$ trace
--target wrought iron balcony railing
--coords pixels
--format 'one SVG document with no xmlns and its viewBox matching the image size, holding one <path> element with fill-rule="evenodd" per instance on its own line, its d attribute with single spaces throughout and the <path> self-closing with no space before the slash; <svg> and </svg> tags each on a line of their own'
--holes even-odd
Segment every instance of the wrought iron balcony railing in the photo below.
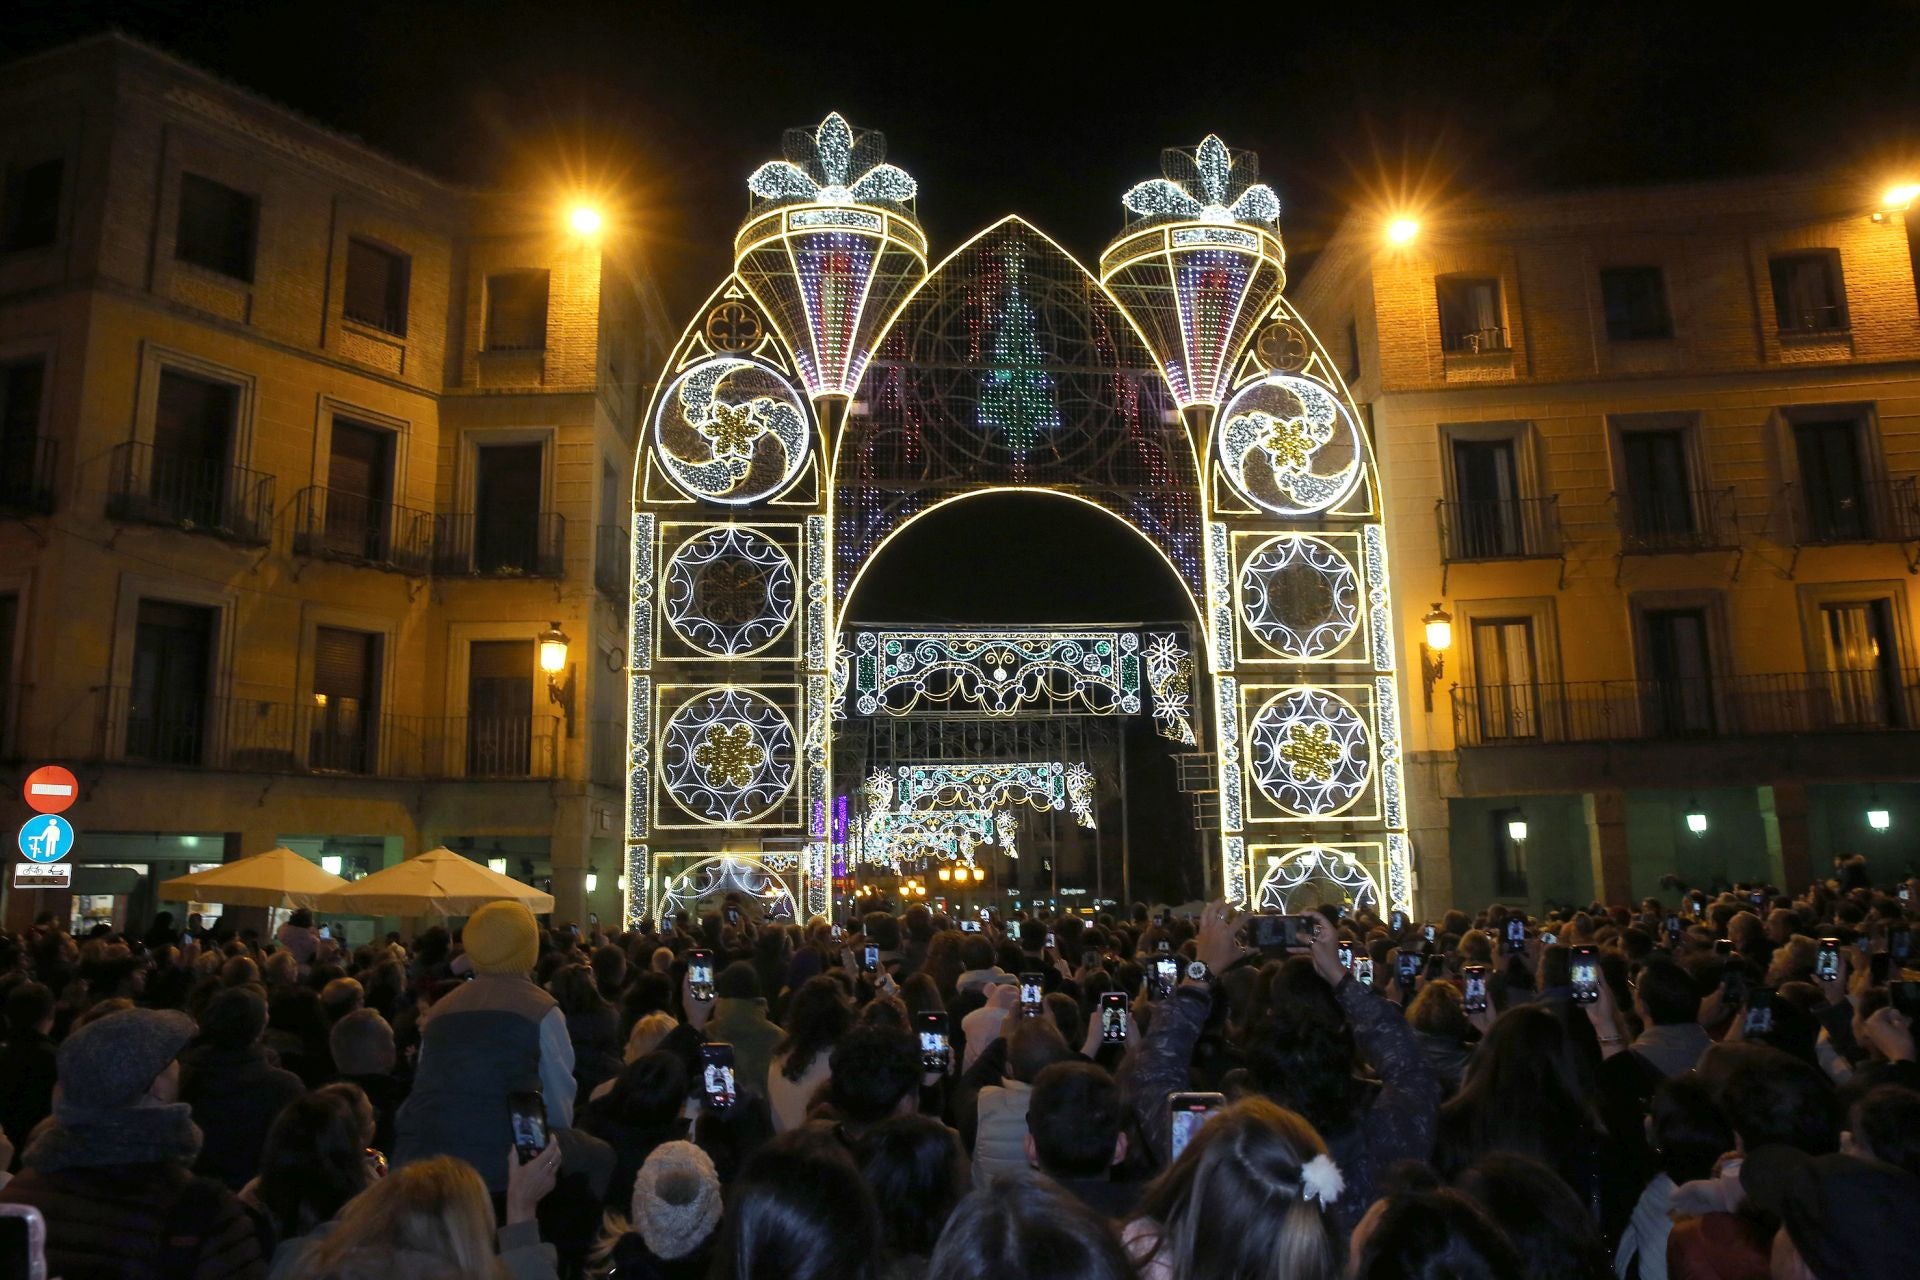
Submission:
<svg viewBox="0 0 1920 1280">
<path fill-rule="evenodd" d="M 1444 562 L 1483 561 L 1558 557 L 1562 550 L 1557 495 L 1540 498 L 1515 498 L 1468 501 L 1441 500 L 1435 505 Z"/>
<path fill-rule="evenodd" d="M 1658 680 L 1620 680 L 1455 686 L 1452 696 L 1456 742 L 1463 747 L 1563 743 L 1710 739 L 1764 735 L 1920 729 L 1920 668 L 1888 668 Z"/>
<path fill-rule="evenodd" d="M 436 575 L 558 578 L 564 576 L 565 519 L 553 512 L 528 513 L 497 511 L 438 516 L 433 569 Z"/>
<path fill-rule="evenodd" d="M 435 518 L 431 513 L 344 491 L 312 485 L 295 495 L 293 545 L 294 553 L 415 575 L 428 574 L 433 564 Z"/>
<path fill-rule="evenodd" d="M 171 527 L 251 545 L 265 545 L 270 540 L 276 482 L 272 475 L 200 457 L 157 448 L 145 442 L 128 441 L 114 447 L 111 456 L 111 475 L 107 513 L 111 519 Z"/>
<path fill-rule="evenodd" d="M 1920 542 L 1920 477 L 1909 476 L 1876 482 L 1868 482 L 1842 488 L 1799 485 L 1785 486 L 1785 506 L 1790 523 L 1790 542 L 1794 547 L 1843 543 L 1895 543 Z"/>
<path fill-rule="evenodd" d="M 1509 352 L 1511 348 L 1508 329 L 1503 326 L 1490 326 L 1474 329 L 1442 329 L 1442 351 L 1449 354 L 1492 354 Z"/>
<path fill-rule="evenodd" d="M 1626 491 L 1614 494 L 1623 549 L 1628 554 L 1668 554 L 1731 549 L 1740 546 L 1735 489 L 1730 487 L 1637 495 Z"/>
<path fill-rule="evenodd" d="M 624 526 L 603 524 L 596 527 L 594 570 L 595 585 L 602 595 L 617 604 L 623 604 L 629 599 L 630 587 L 631 533 Z"/>
</svg>

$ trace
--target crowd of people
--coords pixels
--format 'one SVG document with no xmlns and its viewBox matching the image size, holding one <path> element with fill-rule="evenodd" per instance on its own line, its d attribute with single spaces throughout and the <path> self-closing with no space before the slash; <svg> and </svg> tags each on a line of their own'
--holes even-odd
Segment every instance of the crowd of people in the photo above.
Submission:
<svg viewBox="0 0 1920 1280">
<path fill-rule="evenodd" d="M 196 921 L 75 938 L 51 918 L 0 942 L 0 1214 L 28 1205 L 44 1219 L 48 1274 L 70 1280 L 615 1276 L 744 1280 L 1122 1280 L 1739 1280 L 1889 1280 L 1920 1275 L 1920 1079 L 1913 1034 L 1920 973 L 1909 968 L 1919 880 L 1875 887 L 1857 860 L 1797 894 L 1737 883 L 1534 917 L 1506 905 L 1424 921 L 1364 905 L 1249 917 L 1217 902 L 1189 916 L 1143 905 L 1101 916 L 873 909 L 835 921 L 764 918 L 738 897 L 624 934 L 541 924 L 517 903 L 487 905 L 461 924 L 344 948 L 301 911 L 268 938 Z"/>
</svg>

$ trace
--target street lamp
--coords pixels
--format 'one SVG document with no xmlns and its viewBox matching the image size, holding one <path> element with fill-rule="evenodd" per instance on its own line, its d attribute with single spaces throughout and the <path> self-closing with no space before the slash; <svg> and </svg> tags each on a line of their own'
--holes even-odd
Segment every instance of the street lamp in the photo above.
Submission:
<svg viewBox="0 0 1920 1280">
<path fill-rule="evenodd" d="M 341 875 L 344 863 L 342 857 L 338 855 L 323 855 L 320 860 L 321 868 L 329 874 L 337 876 Z"/>
<path fill-rule="evenodd" d="M 1419 222 L 1411 217 L 1402 216 L 1391 219 L 1386 230 L 1386 237 L 1390 244 L 1397 246 L 1403 246 L 1412 242 L 1418 235 L 1420 228 Z"/>
<path fill-rule="evenodd" d="M 588 204 L 576 204 L 570 209 L 567 222 L 574 233 L 584 236 L 590 236 L 599 232 L 603 224 L 603 217 L 599 210 Z"/>
<path fill-rule="evenodd" d="M 538 639 L 538 657 L 541 670 L 548 675 L 549 702 L 562 708 L 568 737 L 574 736 L 575 690 L 573 672 L 569 665 L 570 638 L 561 630 L 560 622 L 554 621 Z"/>
<path fill-rule="evenodd" d="M 1875 808 L 1867 811 L 1867 820 L 1871 829 L 1877 832 L 1886 832 L 1890 827 L 1891 823 L 1889 810 L 1882 808 Z"/>
<path fill-rule="evenodd" d="M 1453 643 L 1452 616 L 1436 601 L 1423 620 L 1424 635 L 1421 647 L 1421 666 L 1425 708 L 1430 713 L 1433 709 L 1433 690 L 1444 671 L 1444 655 Z"/>
<path fill-rule="evenodd" d="M 597 890 L 598 877 L 596 866 L 590 865 L 585 875 L 584 882 L 584 891 L 590 894 Z"/>
<path fill-rule="evenodd" d="M 1524 818 L 1516 818 L 1508 822 L 1507 827 L 1509 838 L 1517 843 L 1524 843 L 1528 838 L 1529 826 Z"/>
<path fill-rule="evenodd" d="M 1703 812 L 1694 811 L 1685 814 L 1685 823 L 1690 832 L 1696 836 L 1704 836 L 1708 828 L 1708 816 Z"/>
</svg>

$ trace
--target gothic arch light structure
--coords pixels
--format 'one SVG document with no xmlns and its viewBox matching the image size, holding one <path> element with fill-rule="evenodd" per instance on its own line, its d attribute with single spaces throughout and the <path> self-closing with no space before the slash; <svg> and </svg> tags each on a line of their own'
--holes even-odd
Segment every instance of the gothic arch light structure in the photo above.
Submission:
<svg viewBox="0 0 1920 1280">
<path fill-rule="evenodd" d="M 929 269 L 912 176 L 885 160 L 885 138 L 833 116 L 785 138 L 785 155 L 750 176 L 751 211 L 735 239 L 736 265 L 692 320 L 659 378 L 637 464 L 633 514 L 627 838 L 630 917 L 658 901 L 656 865 L 737 847 L 742 822 L 786 854 L 771 859 L 810 914 L 826 910 L 833 710 L 844 612 L 868 565 L 914 519 L 972 496 L 1009 491 L 1049 491 L 1107 512 L 1152 545 L 1195 607 L 1197 652 L 1177 674 L 1198 748 L 1213 748 L 1221 805 L 1217 889 L 1244 905 L 1258 893 L 1251 850 L 1340 848 L 1393 905 L 1411 907 L 1413 880 L 1401 770 L 1392 616 L 1378 475 L 1363 420 L 1328 355 L 1285 299 L 1279 197 L 1257 178 L 1257 159 L 1214 138 L 1162 154 L 1162 173 L 1123 194 L 1128 226 L 1102 254 L 1098 275 L 1018 216 L 987 226 Z M 695 547 L 720 567 L 697 584 Z M 725 602 L 728 617 L 697 616 L 705 599 Z"/>
</svg>

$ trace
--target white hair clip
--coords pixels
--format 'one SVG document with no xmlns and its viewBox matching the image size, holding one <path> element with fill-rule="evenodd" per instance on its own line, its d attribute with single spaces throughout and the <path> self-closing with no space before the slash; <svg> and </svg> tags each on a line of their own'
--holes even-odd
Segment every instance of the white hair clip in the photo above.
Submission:
<svg viewBox="0 0 1920 1280">
<path fill-rule="evenodd" d="M 1338 1167 L 1326 1153 L 1317 1154 L 1302 1167 L 1300 1174 L 1304 1197 L 1318 1201 L 1324 1206 L 1333 1205 L 1344 1191 L 1344 1180 Z"/>
</svg>

